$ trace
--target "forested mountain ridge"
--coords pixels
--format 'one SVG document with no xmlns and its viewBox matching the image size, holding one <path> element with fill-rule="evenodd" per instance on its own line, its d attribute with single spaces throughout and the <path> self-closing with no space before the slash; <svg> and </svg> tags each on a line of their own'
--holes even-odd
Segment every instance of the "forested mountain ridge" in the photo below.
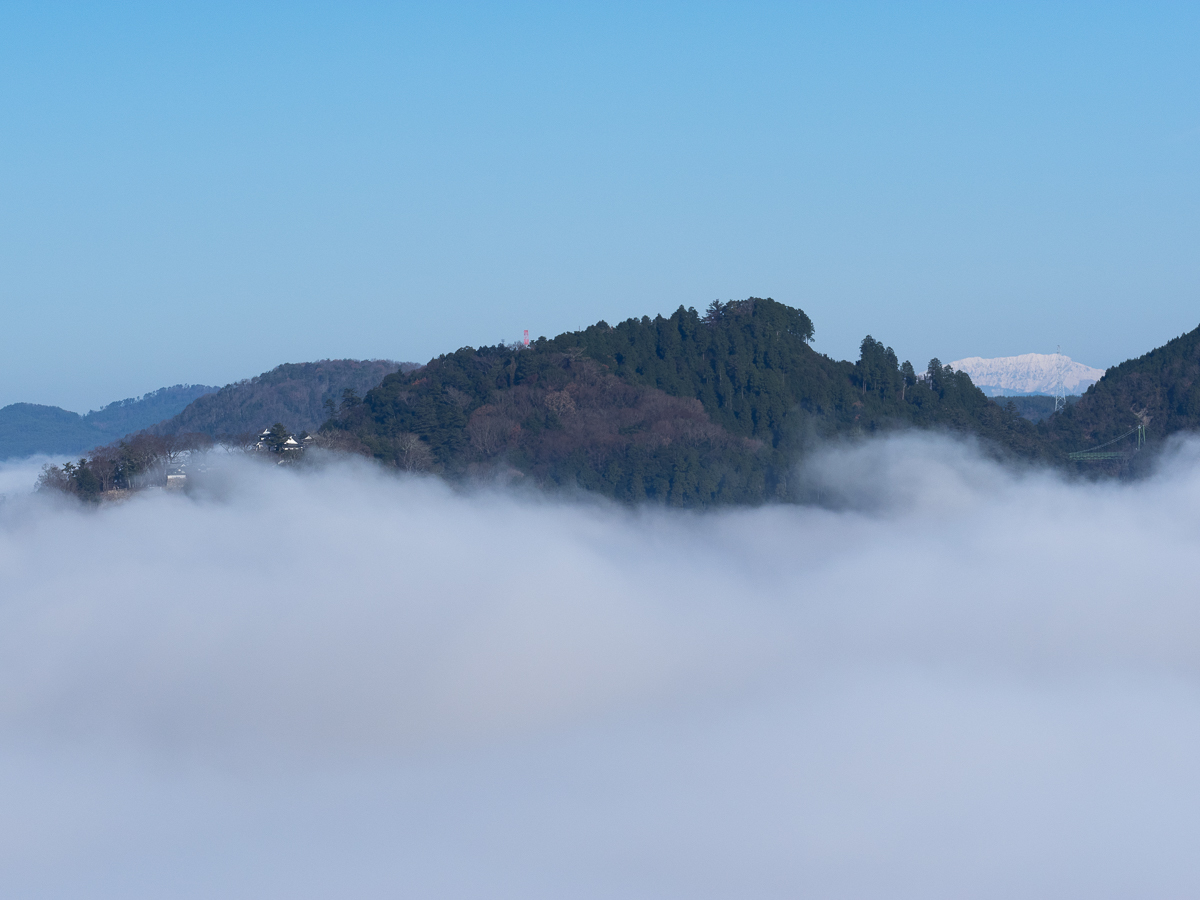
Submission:
<svg viewBox="0 0 1200 900">
<path fill-rule="evenodd" d="M 178 413 L 148 429 L 154 435 L 197 433 L 215 437 L 222 434 L 256 433 L 276 422 L 281 422 L 294 432 L 313 431 L 329 416 L 331 405 L 341 399 L 346 390 L 361 395 L 377 385 L 390 373 L 418 368 L 416 364 L 379 360 L 352 360 L 344 359 L 282 365 L 252 378 L 229 384 L 195 401 Z"/>
<path fill-rule="evenodd" d="M 113 402 L 99 409 L 82 415 L 56 407 L 25 403 L 17 403 L 0 409 L 0 459 L 27 456 L 37 453 L 56 454 L 74 454 L 143 429 L 178 413 L 194 400 L 218 389 L 207 385 L 180 384 L 149 392 L 143 396 Z"/>
<path fill-rule="evenodd" d="M 1039 427 L 1051 455 L 1056 458 L 1113 440 L 1144 425 L 1151 445 L 1173 433 L 1200 428 L 1200 331 L 1198 327 L 1137 358 L 1128 360 L 1107 370 L 1102 378 L 1088 389 L 1076 403 L 1042 423 Z M 1121 465 L 1114 461 L 1107 468 L 1120 469 Z"/>
<path fill-rule="evenodd" d="M 629 381 L 656 387 L 672 395 L 698 398 L 715 422 L 733 432 L 767 440 L 777 447 L 803 425 L 804 432 L 825 436 L 853 431 L 872 432 L 899 425 L 938 426 L 976 433 L 1026 455 L 1036 451 L 1035 431 L 1006 410 L 996 408 L 966 375 L 932 360 L 919 376 L 910 362 L 900 364 L 893 350 L 868 335 L 861 344 L 859 362 L 837 361 L 810 348 L 814 325 L 804 313 L 771 299 L 751 299 L 711 305 L 704 316 L 682 306 L 670 317 L 631 319 L 613 328 L 602 322 L 581 332 L 563 334 L 550 343 L 558 348 L 576 347 Z"/>
<path fill-rule="evenodd" d="M 500 347 L 461 350 L 436 359 L 412 376 L 391 376 L 361 402 L 348 406 L 326 431 L 341 435 L 353 447 L 406 469 L 436 471 L 450 475 L 509 470 L 533 475 L 541 483 L 585 488 L 630 500 L 651 496 L 689 505 L 723 501 L 734 502 L 761 495 L 767 488 L 757 454 L 760 443 L 738 437 L 712 424 L 699 401 L 673 397 L 655 389 L 629 384 L 578 353 L 563 353 L 544 346 L 531 352 Z"/>
<path fill-rule="evenodd" d="M 596 325 L 524 345 L 468 346 L 423 365 L 337 360 L 285 365 L 197 400 L 169 421 L 45 474 L 44 483 L 89 498 L 163 479 L 169 465 L 218 442 L 295 465 L 310 447 L 359 452 L 407 470 L 437 473 L 452 478 L 524 478 L 545 487 L 592 491 L 627 502 L 649 501 L 684 506 L 811 499 L 795 464 L 818 443 L 913 427 L 937 429 L 976 437 L 983 451 L 999 458 L 1040 461 L 1093 474 L 1132 474 L 1154 457 L 1123 445 L 1085 459 L 1074 453 L 1148 425 L 1153 442 L 1175 430 L 1200 428 L 1200 328 L 1111 370 L 1070 407 L 1035 425 L 1021 416 L 1017 402 L 988 399 L 966 373 L 932 360 L 920 372 L 870 335 L 862 340 L 857 362 L 837 361 L 812 349 L 813 324 L 803 312 L 769 299 L 753 298 L 670 314 Z M 319 434 L 300 443 L 285 440 L 290 432 L 310 431 L 328 413 Z M 258 440 L 269 422 L 273 440 Z M 1024 398 L 1051 406 L 1054 398 Z"/>
<path fill-rule="evenodd" d="M 922 375 L 873 338 L 865 338 L 858 363 L 838 362 L 811 349 L 812 323 L 803 312 L 767 298 L 712 304 L 704 315 L 682 307 L 669 317 L 630 319 L 614 327 L 604 323 L 529 345 L 468 348 L 438 357 L 418 372 L 390 374 L 359 403 L 349 403 L 322 428 L 325 433 L 391 464 L 457 475 L 499 471 L 521 472 L 544 484 L 581 487 L 626 500 L 651 499 L 681 505 L 759 501 L 771 497 L 795 497 L 790 471 L 805 444 L 815 438 L 844 434 L 865 434 L 905 425 L 936 426 L 979 435 L 994 446 L 1025 457 L 1036 457 L 1041 450 L 1033 425 L 987 399 L 966 377 L 933 360 Z"/>
</svg>

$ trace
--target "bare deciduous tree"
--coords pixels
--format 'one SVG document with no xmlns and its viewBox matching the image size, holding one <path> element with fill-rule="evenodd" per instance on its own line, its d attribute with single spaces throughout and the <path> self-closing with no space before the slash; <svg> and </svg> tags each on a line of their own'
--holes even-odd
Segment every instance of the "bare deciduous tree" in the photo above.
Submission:
<svg viewBox="0 0 1200 900">
<path fill-rule="evenodd" d="M 395 450 L 397 465 L 402 469 L 411 472 L 428 470 L 432 463 L 432 455 L 427 445 L 415 434 L 406 432 L 398 435 L 393 439 L 393 446 Z"/>
<path fill-rule="evenodd" d="M 482 415 L 476 414 L 471 419 L 466 428 L 466 432 L 473 447 L 483 456 L 491 456 L 504 448 L 515 423 L 506 417 L 487 414 Z"/>
</svg>

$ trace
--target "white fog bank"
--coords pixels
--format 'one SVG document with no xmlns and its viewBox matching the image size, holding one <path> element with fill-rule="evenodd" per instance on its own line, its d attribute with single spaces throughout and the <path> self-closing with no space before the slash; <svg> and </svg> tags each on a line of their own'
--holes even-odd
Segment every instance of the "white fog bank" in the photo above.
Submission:
<svg viewBox="0 0 1200 900">
<path fill-rule="evenodd" d="M 952 441 L 910 436 L 834 451 L 810 464 L 806 475 L 833 509 L 778 507 L 699 514 L 572 504 L 501 492 L 454 493 L 436 481 L 396 478 L 353 463 L 301 474 L 246 464 L 190 497 L 161 493 L 94 510 L 22 496 L 0 506 L 0 878 L 4 895 L 27 897 L 339 897 L 686 898 L 1191 897 L 1200 893 L 1200 616 L 1195 559 L 1200 548 L 1200 445 L 1181 443 L 1156 476 L 1139 484 L 1066 484 L 1047 474 L 1007 472 Z"/>
<path fill-rule="evenodd" d="M 33 493 L 44 465 L 60 463 L 64 460 L 60 457 L 53 458 L 43 455 L 21 458 L 0 460 L 0 503 Z"/>
</svg>

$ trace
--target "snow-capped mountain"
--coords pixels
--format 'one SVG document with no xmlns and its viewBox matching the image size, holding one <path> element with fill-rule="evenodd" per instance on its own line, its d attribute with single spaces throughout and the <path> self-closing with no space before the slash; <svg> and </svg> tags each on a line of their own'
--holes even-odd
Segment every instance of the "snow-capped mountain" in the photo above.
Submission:
<svg viewBox="0 0 1200 900">
<path fill-rule="evenodd" d="M 1105 371 L 1076 362 L 1061 354 L 1047 354 L 1029 353 L 1016 356 L 987 359 L 975 357 L 950 362 L 951 368 L 968 373 L 973 382 L 987 394 L 993 396 L 1024 394 L 1055 394 L 1060 366 L 1063 370 L 1063 381 L 1067 394 L 1080 394 L 1102 377 Z"/>
</svg>

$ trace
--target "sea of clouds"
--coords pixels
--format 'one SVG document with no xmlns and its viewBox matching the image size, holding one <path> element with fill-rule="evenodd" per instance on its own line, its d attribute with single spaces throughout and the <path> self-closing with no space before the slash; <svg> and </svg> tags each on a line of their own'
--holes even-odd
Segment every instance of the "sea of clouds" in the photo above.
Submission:
<svg viewBox="0 0 1200 900">
<path fill-rule="evenodd" d="M 774 506 L 703 513 L 625 508 L 503 490 L 454 491 L 434 479 L 396 477 L 359 462 L 300 472 L 231 461 L 188 495 L 158 492 L 96 509 L 29 493 L 33 463 L 0 468 L 0 885 L 8 897 L 830 898 L 1193 897 L 1200 893 L 1200 604 L 1195 561 L 1200 544 L 1200 444 L 1178 442 L 1152 478 L 1135 484 L 1068 483 L 1046 472 L 1007 470 L 949 439 L 910 435 L 827 450 L 804 470 L 823 507 Z"/>
</svg>

